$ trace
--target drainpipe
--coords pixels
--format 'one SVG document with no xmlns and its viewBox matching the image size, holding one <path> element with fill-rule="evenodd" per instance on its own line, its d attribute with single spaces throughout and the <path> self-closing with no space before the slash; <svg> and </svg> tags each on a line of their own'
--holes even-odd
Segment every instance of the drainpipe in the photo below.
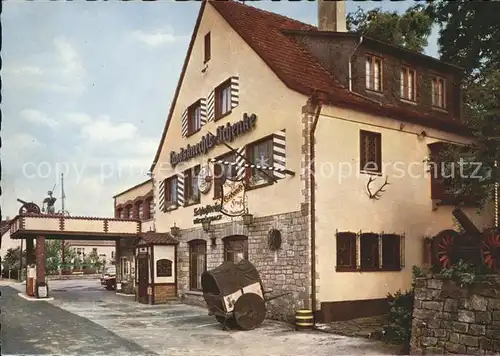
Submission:
<svg viewBox="0 0 500 356">
<path fill-rule="evenodd" d="M 310 174 L 310 201 L 309 203 L 311 208 L 310 212 L 311 226 L 311 299 L 312 305 L 311 309 L 314 315 L 316 311 L 316 272 L 315 233 L 315 184 L 315 133 L 322 107 L 322 103 L 321 100 L 317 103 L 315 116 L 310 132 Z M 316 322 L 316 318 L 314 318 L 314 325 Z"/>
<path fill-rule="evenodd" d="M 349 79 L 348 77 L 349 83 L 349 91 L 352 92 L 352 59 L 357 50 L 362 43 L 363 41 L 363 35 L 362 37 L 361 35 L 358 43 L 355 47 L 353 51 L 349 57 L 348 66 L 348 73 Z"/>
<path fill-rule="evenodd" d="M 495 229 L 498 229 L 499 225 L 499 185 L 496 181 L 497 176 L 498 177 L 496 173 L 498 169 L 498 163 L 495 159 L 494 163 L 495 171 L 494 178 L 495 176 L 494 191 L 494 209 L 495 219 L 494 221 L 495 225 Z"/>
</svg>

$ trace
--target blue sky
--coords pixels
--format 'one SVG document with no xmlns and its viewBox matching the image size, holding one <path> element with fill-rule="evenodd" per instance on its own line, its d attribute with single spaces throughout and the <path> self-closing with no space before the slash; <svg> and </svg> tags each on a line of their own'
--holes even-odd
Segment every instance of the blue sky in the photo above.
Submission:
<svg viewBox="0 0 500 356">
<path fill-rule="evenodd" d="M 2 61 L 3 98 L 2 147 L 2 215 L 13 217 L 21 205 L 15 199 L 32 200 L 40 204 L 49 189 L 56 184 L 55 197 L 60 197 L 59 173 L 65 173 L 66 209 L 73 215 L 113 216 L 113 195 L 148 178 L 146 174 L 152 162 L 165 122 L 200 4 L 192 1 L 178 3 L 167 1 L 149 2 L 4 2 L 2 17 L 3 35 Z M 317 2 L 281 2 L 259 1 L 250 3 L 254 6 L 278 13 L 315 25 Z M 354 11 L 359 5 L 365 9 L 380 7 L 385 10 L 403 11 L 415 3 L 410 1 L 387 2 L 363 1 L 347 1 L 347 12 Z M 436 34 L 434 30 L 425 53 L 437 57 Z M 61 209 L 59 198 L 56 209 Z"/>
</svg>

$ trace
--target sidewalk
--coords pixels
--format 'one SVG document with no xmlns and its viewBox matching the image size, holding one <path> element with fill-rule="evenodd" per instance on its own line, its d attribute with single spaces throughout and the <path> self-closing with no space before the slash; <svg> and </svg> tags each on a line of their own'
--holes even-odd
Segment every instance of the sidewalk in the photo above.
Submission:
<svg viewBox="0 0 500 356">
<path fill-rule="evenodd" d="M 24 282 L 20 282 L 17 280 L 4 278 L 0 278 L 0 285 L 4 285 L 13 286 L 17 284 L 24 284 Z"/>
<path fill-rule="evenodd" d="M 322 331 L 345 336 L 368 338 L 378 340 L 382 338 L 384 326 L 387 324 L 387 316 L 385 315 L 380 316 L 361 318 L 344 321 L 340 321 L 321 324 L 316 324 L 316 329 Z"/>
</svg>

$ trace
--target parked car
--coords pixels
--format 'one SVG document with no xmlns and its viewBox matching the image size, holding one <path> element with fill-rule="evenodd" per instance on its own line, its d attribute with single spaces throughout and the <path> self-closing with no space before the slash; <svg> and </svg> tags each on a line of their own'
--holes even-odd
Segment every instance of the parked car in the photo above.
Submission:
<svg viewBox="0 0 500 356">
<path fill-rule="evenodd" d="M 116 267 L 114 266 L 109 266 L 111 267 L 107 267 L 104 269 L 100 279 L 102 285 L 108 290 L 114 290 L 116 286 Z"/>
</svg>

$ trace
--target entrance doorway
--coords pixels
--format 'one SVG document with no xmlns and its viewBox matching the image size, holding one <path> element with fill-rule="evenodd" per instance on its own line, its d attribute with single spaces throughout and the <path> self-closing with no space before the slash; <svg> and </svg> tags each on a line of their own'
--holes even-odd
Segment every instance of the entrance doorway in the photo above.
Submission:
<svg viewBox="0 0 500 356">
<path fill-rule="evenodd" d="M 147 304 L 149 302 L 148 297 L 148 288 L 149 276 L 148 259 L 148 255 L 138 255 L 137 261 L 138 283 L 138 302 Z"/>
</svg>

